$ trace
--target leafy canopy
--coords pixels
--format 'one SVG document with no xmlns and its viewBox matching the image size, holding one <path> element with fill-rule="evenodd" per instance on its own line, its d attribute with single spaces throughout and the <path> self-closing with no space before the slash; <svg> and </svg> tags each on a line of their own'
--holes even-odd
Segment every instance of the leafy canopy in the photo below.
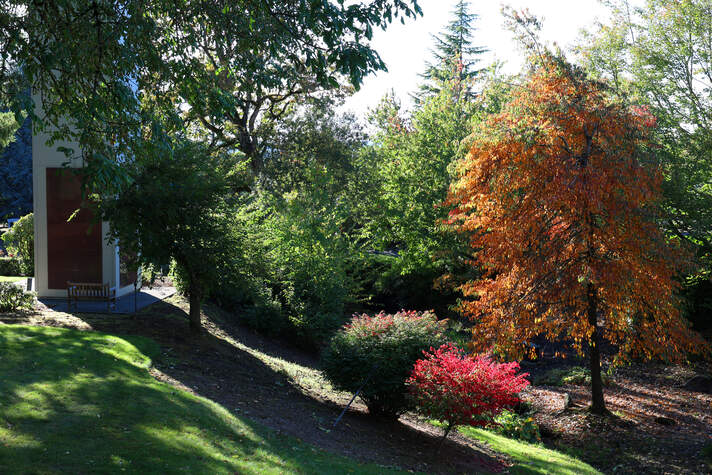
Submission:
<svg viewBox="0 0 712 475">
<path fill-rule="evenodd" d="M 368 44 L 374 29 L 386 27 L 393 19 L 422 14 L 416 0 L 374 0 L 364 3 L 294 0 L 170 1 L 104 0 L 98 1 L 58 0 L 51 2 L 16 0 L 0 4 L 0 103 L 11 103 L 15 112 L 25 109 L 32 112 L 34 128 L 50 132 L 52 144 L 64 139 L 79 146 L 62 149 L 68 156 L 84 159 L 93 188 L 111 192 L 127 183 L 119 164 L 142 153 L 145 127 L 157 121 L 169 130 L 180 130 L 192 122 L 185 114 L 216 128 L 210 132 L 218 142 L 223 134 L 247 130 L 249 136 L 259 118 L 282 102 L 275 98 L 289 93 L 289 88 L 305 79 L 324 87 L 335 87 L 344 76 L 357 88 L 368 73 L 386 68 L 380 57 Z M 30 87 L 41 95 L 42 110 L 36 109 L 27 93 Z M 239 146 L 249 156 L 252 147 Z"/>
<path fill-rule="evenodd" d="M 680 252 L 667 242 L 657 223 L 662 176 L 655 160 L 644 151 L 656 119 L 644 108 L 627 105 L 611 96 L 605 85 L 588 79 L 582 71 L 557 58 L 546 56 L 512 97 L 501 113 L 492 116 L 477 128 L 469 155 L 459 165 L 459 178 L 452 188 L 450 200 L 456 207 L 450 218 L 455 227 L 470 234 L 475 263 L 487 272 L 482 279 L 469 282 L 461 287 L 468 300 L 462 303 L 461 311 L 478 322 L 472 335 L 480 349 L 497 348 L 520 358 L 536 335 L 569 341 L 581 352 L 585 342 L 595 349 L 599 335 L 621 348 L 620 356 L 681 358 L 685 352 L 705 348 L 701 339 L 690 332 L 680 315 L 675 296 L 678 285 L 674 278 L 679 267 Z"/>
<path fill-rule="evenodd" d="M 712 48 L 709 39 L 712 34 L 712 3 L 706 0 L 675 1 L 649 0 L 636 9 L 625 0 L 610 1 L 611 20 L 585 33 L 578 49 L 582 61 L 590 72 L 597 76 L 611 79 L 618 90 L 632 94 L 648 106 L 659 122 L 655 132 L 665 179 L 663 189 L 668 215 L 665 225 L 670 232 L 697 245 L 699 254 L 703 259 L 712 260 Z"/>
</svg>

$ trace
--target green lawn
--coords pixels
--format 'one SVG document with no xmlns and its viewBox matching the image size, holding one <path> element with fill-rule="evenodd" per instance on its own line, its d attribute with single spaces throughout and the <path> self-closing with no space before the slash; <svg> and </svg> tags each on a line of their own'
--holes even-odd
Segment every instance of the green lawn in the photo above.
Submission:
<svg viewBox="0 0 712 475">
<path fill-rule="evenodd" d="M 0 467 L 8 473 L 106 473 L 110 472 L 215 474 L 222 473 L 384 473 L 385 467 L 365 465 L 317 449 L 294 438 L 278 434 L 244 417 L 236 417 L 217 404 L 155 380 L 148 372 L 151 356 L 159 354 L 159 347 L 151 340 L 137 337 L 123 338 L 98 333 L 46 327 L 0 325 Z"/>
<path fill-rule="evenodd" d="M 26 279 L 26 277 L 6 276 L 0 276 L 0 282 L 11 282 L 20 281 L 24 279 Z"/>
<path fill-rule="evenodd" d="M 510 439 L 486 430 L 469 427 L 459 428 L 460 433 L 466 436 L 486 443 L 495 451 L 507 454 L 515 463 L 508 471 L 513 474 L 541 474 L 564 475 L 597 475 L 601 473 L 589 465 L 575 458 L 559 452 L 545 448 L 543 445 L 528 443 Z"/>
</svg>

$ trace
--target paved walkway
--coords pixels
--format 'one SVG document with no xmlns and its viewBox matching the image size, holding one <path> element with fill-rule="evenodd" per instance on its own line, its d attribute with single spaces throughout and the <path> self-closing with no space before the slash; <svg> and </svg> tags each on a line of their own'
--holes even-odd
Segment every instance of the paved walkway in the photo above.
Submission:
<svg viewBox="0 0 712 475">
<path fill-rule="evenodd" d="M 70 313 L 104 313 L 131 314 L 161 300 L 168 298 L 176 292 L 175 287 L 155 287 L 152 289 L 144 288 L 135 293 L 131 293 L 118 298 L 115 307 L 109 310 L 105 301 L 80 301 L 75 304 L 73 302 Z M 67 303 L 67 298 L 40 298 L 39 301 L 51 310 L 63 312 L 68 312 Z"/>
</svg>

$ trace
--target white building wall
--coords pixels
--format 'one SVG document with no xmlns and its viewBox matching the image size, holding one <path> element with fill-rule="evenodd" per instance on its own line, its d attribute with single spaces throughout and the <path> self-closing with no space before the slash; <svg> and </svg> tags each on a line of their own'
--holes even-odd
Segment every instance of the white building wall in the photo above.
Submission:
<svg viewBox="0 0 712 475">
<path fill-rule="evenodd" d="M 33 190 L 34 233 L 35 239 L 35 274 L 36 290 L 39 297 L 59 297 L 66 296 L 66 290 L 48 288 L 48 252 L 47 229 L 47 197 L 46 168 L 61 168 L 67 161 L 67 157 L 55 149 L 60 146 L 70 147 L 68 143 L 59 143 L 52 147 L 47 146 L 48 135 L 44 133 L 37 134 L 33 133 L 32 142 Z M 70 162 L 67 166 L 74 168 L 80 168 L 83 164 L 77 159 Z"/>
<path fill-rule="evenodd" d="M 35 254 L 35 288 L 39 297 L 66 297 L 66 289 L 48 289 L 47 199 L 46 169 L 67 166 L 74 168 L 79 168 L 83 167 L 81 159 L 75 159 L 66 164 L 68 160 L 64 153 L 56 151 L 58 147 L 77 148 L 77 144 L 61 143 L 56 143 L 52 146 L 47 145 L 48 133 L 33 133 L 32 142 L 33 191 Z M 103 283 L 107 283 L 114 287 L 118 287 L 119 279 L 119 264 L 117 245 L 107 242 L 109 226 L 105 221 L 101 226 L 103 243 L 102 268 Z M 121 296 L 134 291 L 134 287 L 132 285 L 117 289 L 117 296 Z M 40 110 L 37 115 L 42 115 Z"/>
</svg>

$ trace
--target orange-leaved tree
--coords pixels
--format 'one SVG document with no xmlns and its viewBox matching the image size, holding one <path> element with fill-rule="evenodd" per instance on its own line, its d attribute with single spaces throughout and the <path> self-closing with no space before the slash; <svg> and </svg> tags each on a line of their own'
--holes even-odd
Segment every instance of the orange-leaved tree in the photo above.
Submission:
<svg viewBox="0 0 712 475">
<path fill-rule="evenodd" d="M 482 268 L 483 278 L 463 284 L 461 311 L 476 321 L 472 336 L 479 351 L 495 348 L 519 359 L 533 348 L 527 344 L 537 336 L 568 342 L 581 354 L 589 351 L 592 386 L 592 413 L 606 413 L 601 377 L 600 348 L 603 339 L 619 350 L 617 358 L 636 357 L 681 360 L 687 352 L 705 347 L 702 339 L 688 329 L 675 296 L 678 285 L 674 278 L 685 253 L 669 242 L 656 224 L 661 177 L 647 137 L 656 120 L 643 108 L 630 106 L 610 95 L 605 84 L 588 79 L 580 69 L 551 54 L 538 61 L 501 113 L 492 116 L 475 131 L 469 155 L 459 163 L 458 177 L 451 189 L 449 201 L 454 208 L 449 217 L 454 227 L 470 235 L 474 264 Z"/>
</svg>

